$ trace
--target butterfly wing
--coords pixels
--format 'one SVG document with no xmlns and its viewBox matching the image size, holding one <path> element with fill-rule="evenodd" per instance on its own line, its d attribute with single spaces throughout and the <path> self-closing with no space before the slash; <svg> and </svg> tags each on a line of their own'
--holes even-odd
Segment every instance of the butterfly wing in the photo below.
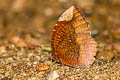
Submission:
<svg viewBox="0 0 120 80">
<path fill-rule="evenodd" d="M 58 24 L 55 28 L 55 32 L 54 30 L 53 35 L 54 36 L 52 42 L 53 40 L 52 44 L 53 42 L 52 47 L 53 45 L 52 49 L 53 47 L 52 55 L 55 60 L 59 62 L 59 61 L 63 63 L 64 64 L 72 66 L 77 64 L 78 63 L 77 59 L 78 61 L 79 50 L 79 46 L 80 45 L 76 44 L 75 40 L 76 42 L 76 36 L 78 35 L 74 34 L 75 29 L 74 31 L 74 27 L 73 29 L 72 25 L 70 25 L 70 22 L 62 21 L 64 22 L 58 22 Z M 59 30 L 56 29 L 59 28 Z"/>
<path fill-rule="evenodd" d="M 72 6 L 72 7 L 65 11 L 58 20 L 58 21 L 53 31 L 52 40 L 52 45 L 51 45 L 53 50 L 52 51 L 52 55 L 53 59 L 54 59 L 58 62 L 62 62 L 62 63 L 73 67 L 82 66 L 88 66 L 93 58 L 93 56 L 94 56 L 92 52 L 96 51 L 94 50 L 96 46 L 92 46 L 97 44 L 95 42 L 90 35 L 90 32 L 88 28 L 88 23 L 87 23 L 77 7 L 76 6 Z M 91 58 L 88 59 L 87 56 L 89 57 L 89 54 Z M 87 47 L 88 43 L 90 46 L 91 47 Z M 83 61 L 88 61 L 88 63 L 87 63 Z M 88 40 L 85 39 L 89 38 L 88 39 Z"/>
</svg>

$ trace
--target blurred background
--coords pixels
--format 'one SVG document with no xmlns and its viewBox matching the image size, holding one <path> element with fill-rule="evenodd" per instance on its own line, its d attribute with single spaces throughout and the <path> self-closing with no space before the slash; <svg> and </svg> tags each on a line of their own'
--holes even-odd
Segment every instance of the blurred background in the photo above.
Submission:
<svg viewBox="0 0 120 80">
<path fill-rule="evenodd" d="M 12 43 L 16 44 L 16 46 L 21 47 L 28 47 L 28 45 L 43 46 L 51 46 L 51 39 L 52 31 L 58 19 L 63 12 L 67 9 L 73 5 L 78 5 L 82 12 L 86 18 L 87 21 L 89 22 L 92 34 L 92 35 L 98 43 L 99 44 L 100 42 L 100 46 L 97 47 L 103 47 L 102 51 L 102 53 L 105 46 L 108 46 L 107 52 L 109 50 L 113 50 L 113 48 L 117 50 L 117 52 L 120 52 L 120 7 L 120 1 L 118 0 L 0 0 L 0 45 L 3 45 L 7 46 Z M 99 48 L 98 51 L 99 53 Z M 102 46 L 101 44 L 102 42 Z"/>
<path fill-rule="evenodd" d="M 108 80 L 106 79 L 115 80 L 119 80 L 120 66 L 119 67 L 120 61 L 120 0 L 0 0 L 0 79 L 3 80 L 12 80 L 13 77 L 15 79 L 14 80 L 18 79 L 27 80 L 27 79 L 31 80 L 46 80 L 46 77 L 48 77 L 53 74 L 53 70 L 55 70 L 56 72 L 54 74 L 58 76 L 57 70 L 61 79 L 57 79 L 60 80 L 74 80 L 72 79 L 79 80 L 81 76 L 81 80 L 84 78 L 85 80 L 87 79 L 91 80 L 94 78 L 98 80 L 99 77 L 102 80 Z M 81 69 L 83 68 L 77 69 L 73 68 L 60 64 L 54 62 L 56 61 L 52 61 L 52 57 L 50 55 L 49 51 L 44 53 L 43 49 L 47 46 L 49 50 L 51 46 L 51 39 L 52 31 L 58 19 L 63 12 L 67 9 L 74 5 L 78 5 L 82 12 L 86 18 L 87 21 L 89 22 L 92 34 L 93 37 L 98 44 L 97 51 L 96 59 L 94 64 L 88 69 Z M 32 79 L 28 78 L 33 77 Z M 46 65 L 42 64 L 47 64 L 47 67 Z M 54 79 L 50 79 L 48 80 L 52 80 Z M 37 79 L 35 77 L 36 75 Z M 106 60 L 108 61 L 103 61 Z M 118 77 L 119 79 L 116 78 Z"/>
<path fill-rule="evenodd" d="M 62 13 L 71 6 L 76 4 L 77 5 L 78 5 L 89 23 L 90 24 L 93 35 L 98 37 L 97 40 L 100 40 L 98 39 L 105 41 L 104 39 L 107 38 L 108 41 L 111 41 L 111 37 L 116 40 L 116 39 L 120 39 L 120 9 L 119 11 L 120 5 L 120 1 L 118 0 L 43 0 L 45 1 L 41 0 L 0 0 L 0 40 L 5 39 L 10 39 L 15 36 L 20 36 L 26 38 L 26 37 L 28 38 L 33 37 L 31 38 L 36 38 L 39 40 L 39 44 L 49 43 L 50 45 L 52 30 L 55 25 L 57 21 L 57 20 Z"/>
<path fill-rule="evenodd" d="M 19 47 L 27 47 L 34 48 L 34 46 L 49 46 L 50 48 L 51 43 L 51 39 L 52 31 L 60 15 L 67 9 L 73 5 L 78 5 L 81 10 L 86 18 L 87 21 L 89 22 L 92 34 L 92 35 L 98 43 L 98 47 L 101 49 L 98 48 L 98 53 L 102 52 L 100 55 L 98 54 L 99 57 L 103 56 L 107 56 L 107 60 L 108 59 L 111 59 L 117 54 L 120 52 L 120 6 L 120 1 L 118 0 L 43 0 L 0 0 L 0 45 L 4 45 L 7 46 L 12 43 Z M 113 54 L 112 56 L 108 57 L 108 55 L 111 55 L 109 54 Z M 114 50 L 115 48 L 115 52 Z"/>
</svg>

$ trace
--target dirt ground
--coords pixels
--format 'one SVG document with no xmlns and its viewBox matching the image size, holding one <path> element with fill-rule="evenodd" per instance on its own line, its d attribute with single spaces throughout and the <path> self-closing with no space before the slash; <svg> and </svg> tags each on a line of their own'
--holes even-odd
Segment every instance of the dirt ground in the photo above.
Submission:
<svg viewBox="0 0 120 80">
<path fill-rule="evenodd" d="M 120 1 L 118 0 L 0 0 L 0 79 L 3 80 L 120 80 Z M 54 61 L 51 56 L 51 50 L 50 52 L 51 44 L 51 37 L 52 31 L 60 15 L 67 9 L 74 4 L 77 4 L 80 8 L 90 25 L 91 30 L 92 34 L 93 37 L 98 44 L 97 49 L 97 55 L 95 56 L 96 60 L 95 61 L 90 67 L 91 68 L 73 68 Z"/>
</svg>

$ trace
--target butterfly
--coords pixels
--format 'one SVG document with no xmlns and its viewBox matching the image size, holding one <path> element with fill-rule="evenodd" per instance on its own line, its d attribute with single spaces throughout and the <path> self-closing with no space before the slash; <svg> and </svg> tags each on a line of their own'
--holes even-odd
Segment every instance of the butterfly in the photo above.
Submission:
<svg viewBox="0 0 120 80">
<path fill-rule="evenodd" d="M 92 38 L 91 33 L 89 29 L 89 25 L 87 21 L 86 21 L 79 8 L 75 5 L 73 6 L 72 6 L 68 9 L 59 17 L 58 21 L 55 26 L 53 30 L 52 39 L 51 43 L 52 51 L 51 55 L 54 60 L 58 62 L 60 62 L 66 65 L 73 67 L 88 67 L 93 63 L 95 59 L 94 57 L 96 54 L 96 50 L 97 42 Z"/>
</svg>

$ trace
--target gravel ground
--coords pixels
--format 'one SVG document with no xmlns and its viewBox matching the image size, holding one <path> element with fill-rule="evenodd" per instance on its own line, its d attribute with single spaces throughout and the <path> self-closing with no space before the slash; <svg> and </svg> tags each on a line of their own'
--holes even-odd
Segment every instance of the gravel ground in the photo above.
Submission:
<svg viewBox="0 0 120 80">
<path fill-rule="evenodd" d="M 120 1 L 118 0 L 63 0 L 10 0 L 0 0 L 0 80 L 120 80 L 120 16 Z M 67 9 L 74 4 L 77 4 L 86 17 L 86 18 L 90 24 L 92 33 L 92 35 L 95 39 L 98 44 L 96 59 L 94 63 L 88 68 L 73 68 L 54 61 L 51 56 L 51 52 L 44 47 L 46 47 L 50 48 L 51 42 L 51 38 L 52 30 L 57 21 L 58 17 Z"/>
<path fill-rule="evenodd" d="M 2 54 L 0 57 L 0 79 L 3 80 L 53 80 L 55 77 L 55 80 L 119 80 L 120 78 L 120 60 L 111 60 L 109 61 L 97 59 L 93 65 L 92 64 L 90 68 L 74 68 L 64 65 L 60 63 L 57 63 L 51 59 L 50 53 L 42 50 L 40 47 L 35 48 L 34 50 L 30 50 L 23 48 L 17 48 L 13 45 L 11 45 L 11 46 L 7 48 L 5 47 L 0 47 L 0 52 L 2 52 Z M 43 68 L 43 69 L 40 68 L 44 67 Z M 36 65 L 39 64 L 41 65 Z M 45 68 L 46 67 L 48 68 Z M 53 76 L 54 75 L 56 76 Z"/>
</svg>

